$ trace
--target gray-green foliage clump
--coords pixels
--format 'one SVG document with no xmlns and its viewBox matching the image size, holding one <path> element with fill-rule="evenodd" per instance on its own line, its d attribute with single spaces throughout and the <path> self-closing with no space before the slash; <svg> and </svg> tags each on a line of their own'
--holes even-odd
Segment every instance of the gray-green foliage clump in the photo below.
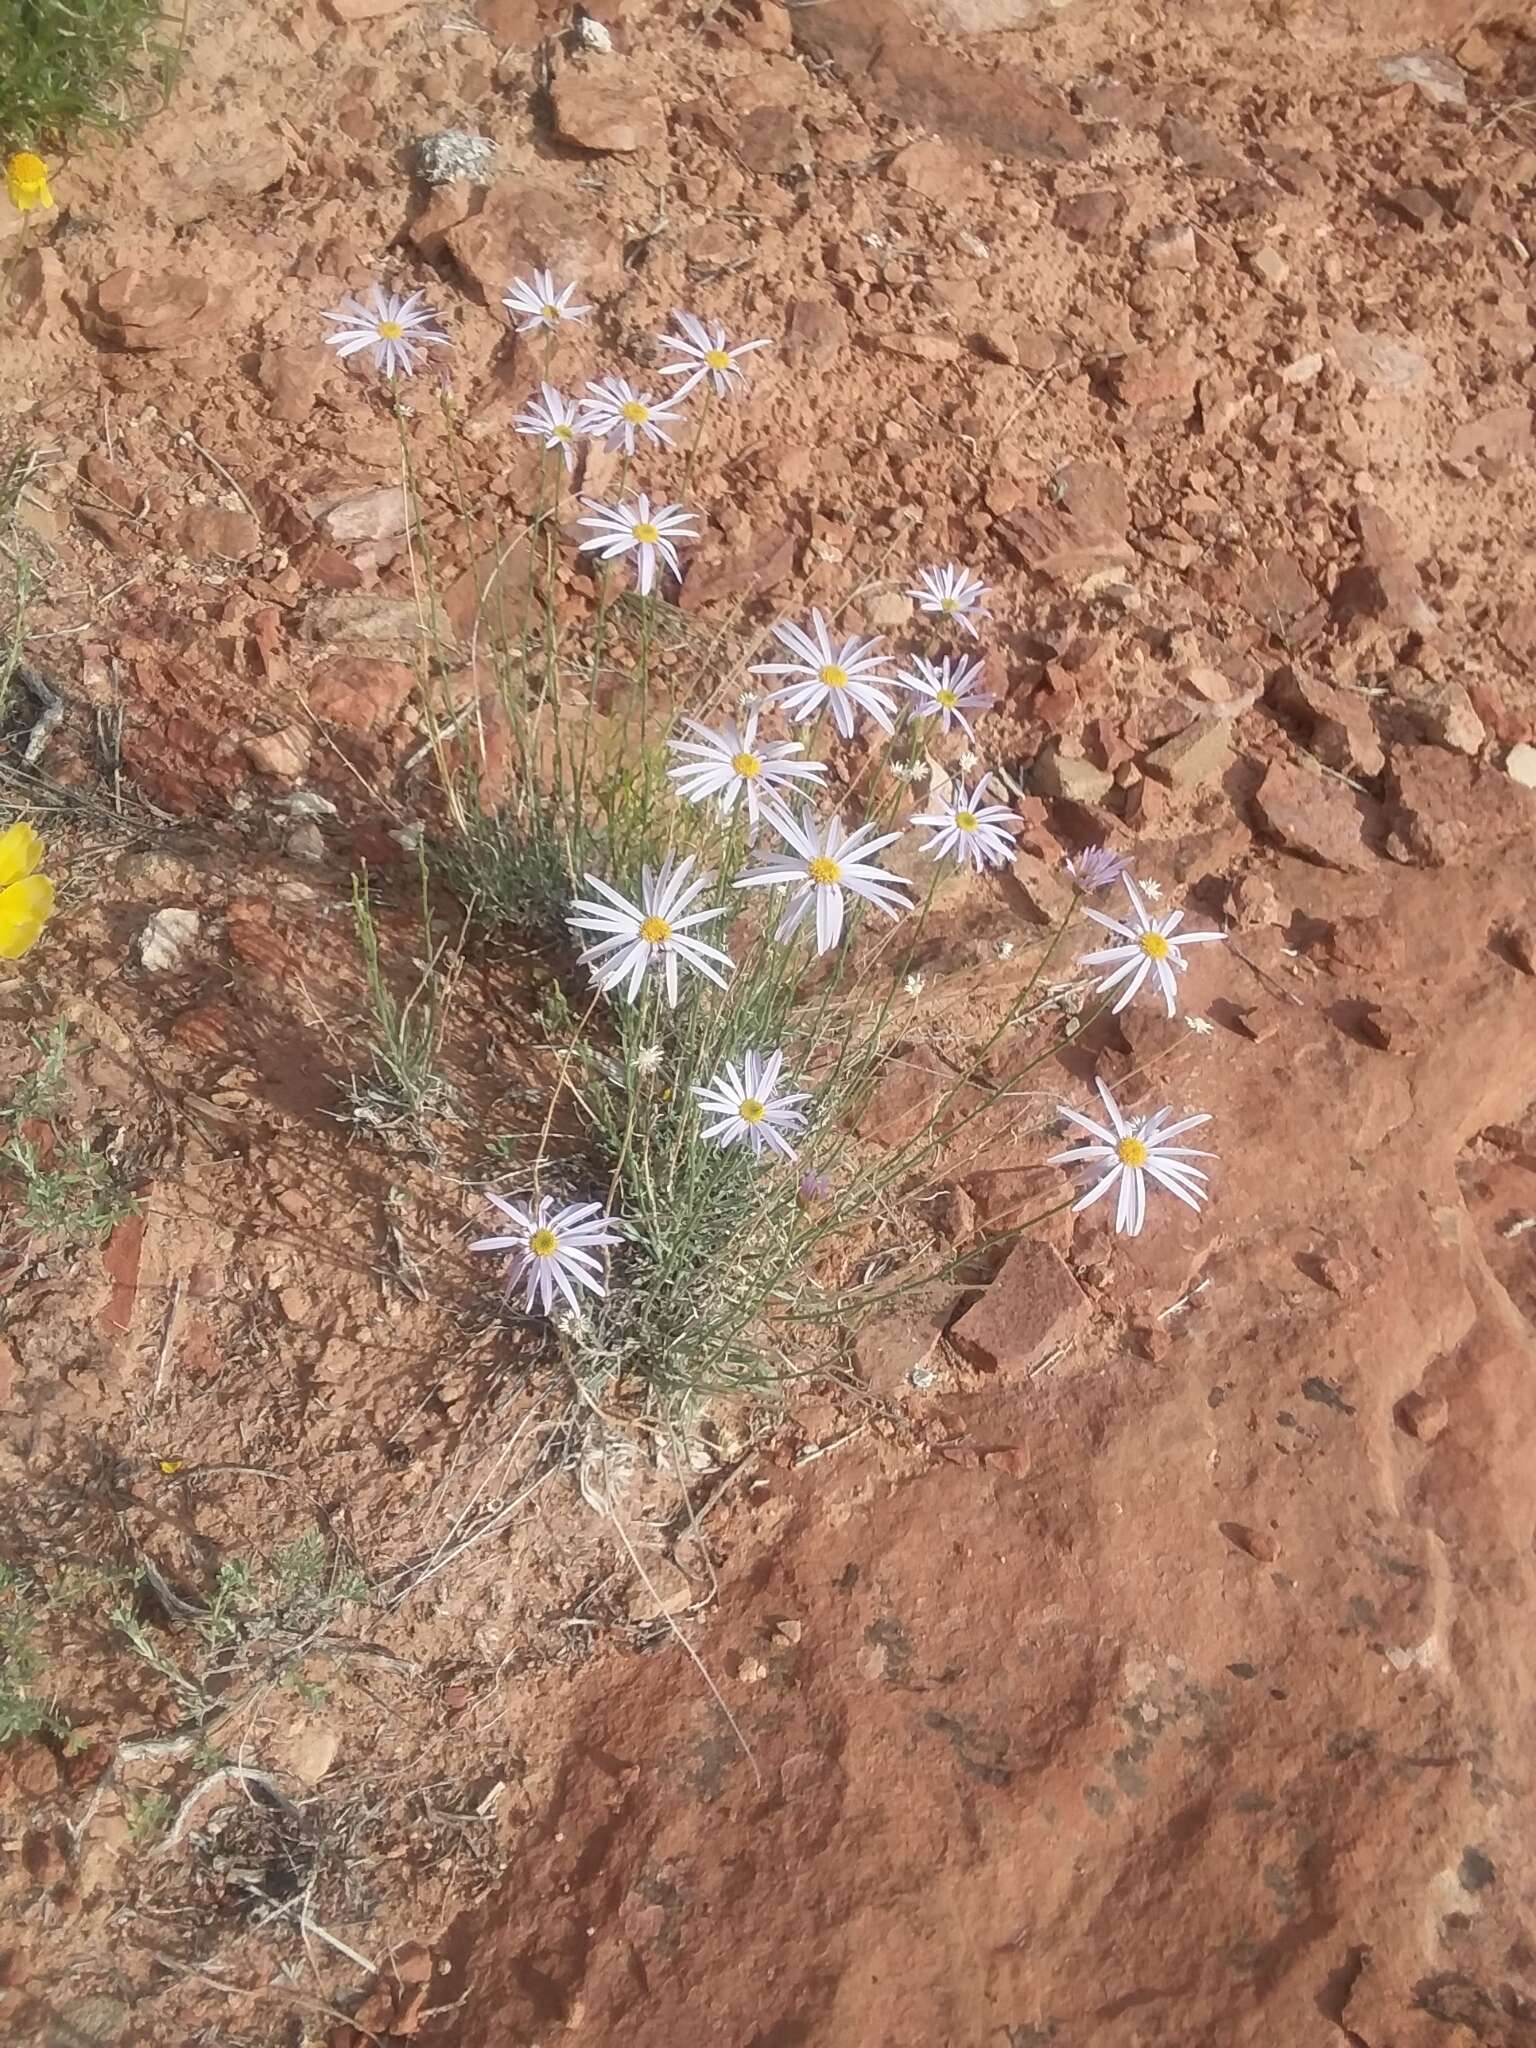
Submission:
<svg viewBox="0 0 1536 2048">
<path fill-rule="evenodd" d="M 177 71 L 186 20 L 165 15 L 155 0 L 0 0 L 0 158 L 16 150 L 53 150 L 83 128 L 119 129 L 163 100 Z"/>
</svg>

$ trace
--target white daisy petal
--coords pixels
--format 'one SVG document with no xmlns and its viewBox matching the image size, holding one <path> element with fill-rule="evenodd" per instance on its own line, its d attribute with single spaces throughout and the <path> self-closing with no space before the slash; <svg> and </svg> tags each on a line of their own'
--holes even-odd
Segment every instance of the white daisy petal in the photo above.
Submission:
<svg viewBox="0 0 1536 2048">
<path fill-rule="evenodd" d="M 658 553 L 675 575 L 681 575 L 674 544 L 676 539 L 697 540 L 698 530 L 689 523 L 692 516 L 676 503 L 653 508 L 648 497 L 642 493 L 631 503 L 610 506 L 588 497 L 580 499 L 588 514 L 577 521 L 580 526 L 594 529 L 593 537 L 578 543 L 579 552 L 597 550 L 603 562 L 628 554 L 635 558 L 637 588 L 642 595 L 648 594 L 653 584 Z"/>
<path fill-rule="evenodd" d="M 588 384 L 580 415 L 581 431 L 590 438 L 602 439 L 609 450 L 634 456 L 641 440 L 654 445 L 671 445 L 671 437 L 666 428 L 680 423 L 683 416 L 678 409 L 679 393 L 660 400 L 636 390 L 625 378 L 611 376 Z"/>
<path fill-rule="evenodd" d="M 913 815 L 909 823 L 931 829 L 935 835 L 921 847 L 939 858 L 951 854 L 961 865 L 968 863 L 979 873 L 989 866 L 1003 866 L 1014 856 L 1010 835 L 1022 829 L 1022 820 L 1008 807 L 983 801 L 992 777 L 985 774 L 968 793 L 962 787 L 954 797 L 932 812 Z"/>
<path fill-rule="evenodd" d="M 675 395 L 681 399 L 707 378 L 716 396 L 729 397 L 736 385 L 744 381 L 739 359 L 772 345 L 766 338 L 730 345 L 723 328 L 717 324 L 711 328 L 693 314 L 678 311 L 672 315 L 681 333 L 663 333 L 656 338 L 677 360 L 658 365 L 659 375 L 684 378 Z"/>
<path fill-rule="evenodd" d="M 571 304 L 577 288 L 574 284 L 557 286 L 550 270 L 535 270 L 530 280 L 514 280 L 503 295 L 502 304 L 516 317 L 517 332 L 526 333 L 542 328 L 552 333 L 562 323 L 579 321 L 592 311 L 591 306 Z"/>
<path fill-rule="evenodd" d="M 777 931 L 781 940 L 789 938 L 815 907 L 818 953 L 825 953 L 838 943 L 843 928 L 846 896 L 852 895 L 893 918 L 908 910 L 910 883 L 859 857 L 890 845 L 900 834 L 872 835 L 874 827 L 867 825 L 848 835 L 835 816 L 819 827 L 807 812 L 797 819 L 786 812 L 770 821 L 793 852 L 760 857 L 755 867 L 735 878 L 735 887 L 788 886 L 797 892 Z"/>
<path fill-rule="evenodd" d="M 793 661 L 756 664 L 751 673 L 789 679 L 769 694 L 767 702 L 782 702 L 789 717 L 797 723 L 807 723 L 829 708 L 839 733 L 846 739 L 854 736 L 856 710 L 865 711 L 886 734 L 894 732 L 895 703 L 884 686 L 892 682 L 877 639 L 852 637 L 835 646 L 821 612 L 812 610 L 810 634 L 791 622 L 781 622 L 772 629 L 775 640 L 794 657 Z"/>
<path fill-rule="evenodd" d="M 478 1240 L 469 1248 L 508 1254 L 508 1291 L 522 1283 L 525 1289 L 524 1308 L 530 1312 L 536 1304 L 547 1314 L 557 1289 L 576 1312 L 580 1311 L 579 1289 L 603 1295 L 602 1267 L 594 1252 L 623 1242 L 615 1219 L 601 1212 L 598 1204 L 569 1204 L 553 1210 L 553 1197 L 543 1196 L 532 1211 L 493 1194 L 488 1198 L 519 1225 L 515 1236 Z"/>
<path fill-rule="evenodd" d="M 1106 967 L 1112 970 L 1094 984 L 1096 994 L 1105 994 L 1127 983 L 1111 1012 L 1118 1015 L 1132 1001 L 1152 973 L 1169 1017 L 1177 1013 L 1177 976 L 1188 969 L 1182 950 L 1192 944 L 1219 942 L 1226 936 L 1218 932 L 1187 932 L 1181 929 L 1184 911 L 1175 910 L 1155 919 L 1149 912 L 1144 892 L 1127 872 L 1121 875 L 1136 923 L 1130 925 L 1090 908 L 1084 914 L 1122 939 L 1124 943 L 1080 956 L 1080 965 L 1090 968 Z"/>
<path fill-rule="evenodd" d="M 437 324 L 437 317 L 424 303 L 424 294 L 418 291 L 404 298 L 374 284 L 367 305 L 350 296 L 343 300 L 341 308 L 323 315 L 335 329 L 324 338 L 343 360 L 368 351 L 375 369 L 388 378 L 413 374 L 419 356 L 432 346 L 449 346 L 449 338 Z"/>
<path fill-rule="evenodd" d="M 799 1105 L 810 1099 L 804 1091 L 780 1090 L 776 1084 L 783 1053 L 775 1053 L 766 1062 L 755 1051 L 746 1052 L 740 1072 L 731 1062 L 707 1084 L 693 1088 L 694 1095 L 709 1115 L 718 1119 L 700 1134 L 723 1149 L 743 1141 L 759 1159 L 765 1144 L 791 1160 L 796 1156 L 785 1135 L 803 1131 L 808 1120 Z"/>
<path fill-rule="evenodd" d="M 906 592 L 924 613 L 953 621 L 973 638 L 978 637 L 974 619 L 987 615 L 981 601 L 988 587 L 967 569 L 952 564 L 942 568 L 934 567 L 918 572 L 918 585 Z"/>
<path fill-rule="evenodd" d="M 1063 1104 L 1059 1113 L 1072 1127 L 1098 1132 L 1103 1142 L 1074 1146 L 1053 1156 L 1047 1163 L 1067 1165 L 1087 1163 L 1107 1169 L 1073 1204 L 1074 1213 L 1084 1210 L 1118 1184 L 1114 1229 L 1122 1235 L 1140 1235 L 1145 1223 L 1147 1179 L 1197 1213 L 1208 1198 L 1204 1174 L 1183 1162 L 1190 1149 L 1164 1145 L 1165 1130 L 1182 1131 L 1210 1119 L 1204 1112 L 1167 1127 L 1168 1109 L 1160 1109 L 1145 1117 L 1126 1118 L 1108 1086 L 1101 1080 L 1095 1083 L 1108 1115 L 1113 1135 Z"/>
<path fill-rule="evenodd" d="M 626 1000 L 635 1002 L 649 967 L 660 965 L 669 1003 L 675 1006 L 679 991 L 679 961 L 718 987 L 726 986 L 719 967 L 731 968 L 730 955 L 691 934 L 692 929 L 726 915 L 725 906 L 690 912 L 688 908 L 713 881 L 712 874 L 695 875 L 693 856 L 667 859 L 658 870 L 643 870 L 640 904 L 631 903 L 604 881 L 589 875 L 584 879 L 607 900 L 576 898 L 566 921 L 576 933 L 599 933 L 598 941 L 579 954 L 580 963 L 593 969 L 601 993 L 625 984 Z"/>
<path fill-rule="evenodd" d="M 979 684 L 984 668 L 981 659 L 942 660 L 936 664 L 920 657 L 914 659 L 910 668 L 899 671 L 895 680 L 915 695 L 921 715 L 938 717 L 941 731 L 948 732 L 957 724 L 973 739 L 975 735 L 967 713 L 978 713 L 991 707 L 996 699 Z"/>
</svg>

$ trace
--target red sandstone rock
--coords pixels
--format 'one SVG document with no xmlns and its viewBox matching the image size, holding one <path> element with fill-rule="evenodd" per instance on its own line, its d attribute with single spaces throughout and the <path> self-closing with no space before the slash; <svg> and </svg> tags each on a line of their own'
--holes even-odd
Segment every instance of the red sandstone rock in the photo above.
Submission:
<svg viewBox="0 0 1536 2048">
<path fill-rule="evenodd" d="M 337 656 L 318 666 L 309 684 L 309 705 L 316 718 L 362 733 L 378 733 L 394 720 L 417 681 L 414 670 L 402 663 L 371 656 Z"/>
<path fill-rule="evenodd" d="M 1319 771 L 1286 761 L 1271 763 L 1254 799 L 1254 810 L 1263 828 L 1281 845 L 1304 858 L 1332 868 L 1357 869 L 1367 866 L 1371 858 L 1362 840 L 1360 808 L 1347 786 L 1326 779 Z"/>
<path fill-rule="evenodd" d="M 840 0 L 838 5 L 793 10 L 794 38 L 799 49 L 835 66 L 856 96 L 865 97 L 872 116 L 932 132 L 972 153 L 1054 161 L 1079 159 L 1089 154 L 1089 139 L 1083 128 L 1028 70 L 1009 64 L 984 67 L 945 47 L 924 41 L 897 0 Z"/>
<path fill-rule="evenodd" d="M 1012 1375 L 1028 1372 L 1056 1347 L 1068 1342 L 1086 1325 L 1090 1312 L 1090 1301 L 1059 1254 L 1041 1239 L 1027 1237 L 1016 1246 L 983 1296 L 954 1326 L 950 1336 L 958 1349 L 978 1365 Z"/>
<path fill-rule="evenodd" d="M 181 271 L 147 272 L 128 266 L 109 275 L 96 287 L 87 324 L 102 342 L 127 350 L 150 352 L 176 349 L 202 335 L 216 324 L 216 300 L 206 276 Z"/>
<path fill-rule="evenodd" d="M 1395 1413 L 1400 1429 L 1424 1443 L 1432 1443 L 1438 1439 L 1447 1425 L 1449 1414 L 1448 1405 L 1444 1398 L 1415 1391 L 1405 1395 L 1398 1403 Z"/>
<path fill-rule="evenodd" d="M 1265 692 L 1270 703 L 1298 724 L 1309 751 L 1328 766 L 1356 777 L 1373 778 L 1382 772 L 1386 755 L 1373 723 L 1367 698 L 1337 687 L 1304 670 L 1286 668 L 1279 671 Z"/>
<path fill-rule="evenodd" d="M 664 148 L 666 136 L 665 118 L 660 102 L 648 94 L 636 92 L 617 79 L 569 70 L 560 72 L 552 89 L 551 100 L 556 134 L 561 140 L 598 153 L 630 154 Z"/>
</svg>

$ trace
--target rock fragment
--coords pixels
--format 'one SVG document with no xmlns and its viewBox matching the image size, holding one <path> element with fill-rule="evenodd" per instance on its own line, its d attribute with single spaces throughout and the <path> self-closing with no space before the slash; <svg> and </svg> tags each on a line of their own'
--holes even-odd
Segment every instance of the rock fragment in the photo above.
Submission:
<svg viewBox="0 0 1536 2048">
<path fill-rule="evenodd" d="M 1374 726 L 1367 700 L 1299 669 L 1281 669 L 1265 692 L 1269 701 L 1287 718 L 1294 721 L 1309 751 L 1327 766 L 1343 773 L 1370 779 L 1379 775 L 1385 766 L 1385 752 Z"/>
<path fill-rule="evenodd" d="M 308 768 L 311 751 L 309 737 L 303 727 L 289 726 L 271 734 L 253 736 L 242 742 L 242 751 L 256 772 L 278 780 L 297 780 Z"/>
<path fill-rule="evenodd" d="M 1410 226 L 1421 232 L 1440 224 L 1444 218 L 1443 209 L 1433 193 L 1421 186 L 1400 187 L 1388 195 L 1386 203 L 1394 214 Z"/>
<path fill-rule="evenodd" d="M 1197 720 L 1152 750 L 1143 761 L 1145 772 L 1173 789 L 1191 789 L 1215 778 L 1227 767 L 1231 757 L 1231 725 L 1227 719 L 1214 715 Z"/>
<path fill-rule="evenodd" d="M 1400 1430 L 1421 1442 L 1432 1443 L 1445 1431 L 1449 1415 L 1448 1405 L 1444 1397 L 1430 1396 L 1416 1390 L 1402 1397 L 1396 1405 L 1395 1416 Z"/>
<path fill-rule="evenodd" d="M 168 907 L 155 913 L 140 936 L 139 955 L 142 966 L 150 973 L 177 973 L 188 966 L 200 932 L 201 920 L 197 912 L 186 908 Z"/>
<path fill-rule="evenodd" d="M 1361 816 L 1346 786 L 1325 779 L 1319 772 L 1283 761 L 1270 764 L 1253 802 L 1261 826 L 1281 847 L 1317 864 L 1344 870 L 1360 870 L 1370 863 L 1361 832 Z"/>
<path fill-rule="evenodd" d="M 260 527 L 249 512 L 207 505 L 192 508 L 177 522 L 176 542 L 185 553 L 197 559 L 238 560 L 256 552 L 261 544 Z"/>
<path fill-rule="evenodd" d="M 951 1338 L 960 1352 L 982 1368 L 1013 1374 L 1029 1372 L 1056 1347 L 1069 1341 L 1085 1326 L 1090 1312 L 1090 1301 L 1059 1254 L 1041 1238 L 1026 1238 L 1017 1245 L 979 1302 L 966 1312 L 951 1329 Z"/>
<path fill-rule="evenodd" d="M 1142 256 L 1148 268 L 1186 272 L 1197 270 L 1199 261 L 1194 227 L 1187 222 L 1152 230 L 1142 242 Z"/>
<path fill-rule="evenodd" d="M 309 703 L 315 717 L 363 734 L 376 734 L 390 724 L 402 709 L 416 681 L 415 671 L 405 663 L 369 656 L 336 656 L 321 664 L 309 683 Z"/>
<path fill-rule="evenodd" d="M 407 531 L 409 523 L 409 505 L 402 486 L 392 484 L 325 498 L 310 506 L 320 528 L 332 542 L 354 544 L 398 537 Z"/>
<path fill-rule="evenodd" d="M 203 336 L 217 324 L 216 306 L 208 279 L 197 273 L 176 270 L 146 271 L 129 265 L 112 273 L 96 285 L 86 322 L 96 338 L 107 345 L 132 352 L 159 352 L 177 349 Z"/>
<path fill-rule="evenodd" d="M 1407 721 L 1416 734 L 1431 743 L 1466 755 L 1478 755 L 1487 738 L 1486 729 L 1465 687 L 1453 677 L 1427 675 L 1416 668 L 1395 669 L 1389 679 L 1394 699 L 1406 711 Z"/>
<path fill-rule="evenodd" d="M 1126 211 L 1126 201 L 1122 192 L 1110 186 L 1063 197 L 1057 202 L 1054 218 L 1056 226 L 1075 238 L 1090 242 L 1107 239 L 1117 231 Z"/>
<path fill-rule="evenodd" d="M 568 68 L 557 77 L 550 96 L 555 132 L 560 140 L 599 154 L 632 154 L 665 146 L 667 122 L 660 102 L 651 95 L 637 92 L 619 82 Z"/>
<path fill-rule="evenodd" d="M 1039 795 L 1088 803 L 1100 802 L 1113 786 L 1113 774 L 1083 757 L 1062 752 L 1059 743 L 1052 741 L 1039 751 L 1031 773 L 1031 786 Z"/>
<path fill-rule="evenodd" d="M 859 0 L 855 6 L 792 8 L 791 18 L 796 48 L 837 70 L 860 105 L 880 123 L 897 122 L 951 142 L 976 157 L 1015 157 L 1027 160 L 1076 161 L 1089 155 L 1091 144 L 1087 132 L 1035 74 L 1016 64 L 979 65 L 964 55 L 923 39 L 900 0 Z"/>
<path fill-rule="evenodd" d="M 1467 103 L 1465 74 L 1457 63 L 1441 51 L 1423 50 L 1384 57 L 1377 60 L 1377 70 L 1389 84 L 1396 86 L 1411 85 L 1425 98 L 1436 104 L 1464 107 Z"/>
</svg>

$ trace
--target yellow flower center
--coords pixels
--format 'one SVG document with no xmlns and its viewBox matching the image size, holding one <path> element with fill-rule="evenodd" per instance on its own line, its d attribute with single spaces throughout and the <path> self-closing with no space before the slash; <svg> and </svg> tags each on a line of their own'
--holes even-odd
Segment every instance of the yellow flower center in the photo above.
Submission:
<svg viewBox="0 0 1536 2048">
<path fill-rule="evenodd" d="M 551 438 L 566 443 L 573 441 L 573 429 L 567 424 L 556 424 L 551 429 Z"/>
<path fill-rule="evenodd" d="M 1155 930 L 1143 933 L 1138 942 L 1140 949 L 1147 958 L 1154 960 L 1162 960 L 1169 957 L 1171 949 L 1168 939 Z"/>
<path fill-rule="evenodd" d="M 741 1101 L 738 1111 L 741 1120 L 752 1125 L 760 1123 L 765 1115 L 765 1105 L 758 1099 L 747 1097 Z"/>
<path fill-rule="evenodd" d="M 849 679 L 846 670 L 836 664 L 827 664 L 818 670 L 818 679 L 824 687 L 832 692 L 846 687 Z"/>
<path fill-rule="evenodd" d="M 557 1252 L 559 1243 L 556 1233 L 547 1227 L 535 1229 L 528 1241 L 529 1250 L 535 1257 L 546 1258 L 552 1256 Z"/>
<path fill-rule="evenodd" d="M 952 710 L 957 708 L 958 702 L 958 695 L 952 688 L 944 687 L 937 690 L 935 701 L 943 708 Z"/>
<path fill-rule="evenodd" d="M 643 521 L 635 522 L 632 531 L 632 538 L 636 543 L 654 545 L 660 541 L 660 531 L 654 523 Z"/>
<path fill-rule="evenodd" d="M 840 869 L 837 861 L 825 856 L 817 856 L 810 859 L 807 865 L 807 874 L 811 881 L 822 886 L 836 886 L 840 880 Z"/>
<path fill-rule="evenodd" d="M 649 944 L 658 945 L 666 942 L 672 935 L 672 926 L 666 919 L 653 914 L 644 918 L 639 927 L 639 936 Z"/>
<path fill-rule="evenodd" d="M 713 348 L 706 351 L 703 359 L 707 367 L 715 371 L 723 371 L 731 368 L 731 359 L 728 351 L 722 348 Z"/>
<path fill-rule="evenodd" d="M 1145 1166 L 1150 1155 L 1148 1146 L 1143 1140 L 1135 1136 L 1127 1135 L 1119 1140 L 1115 1148 L 1118 1159 L 1126 1168 L 1139 1168 Z"/>
<path fill-rule="evenodd" d="M 757 778 L 761 772 L 761 763 L 758 757 L 748 752 L 740 752 L 733 756 L 731 765 L 735 774 L 745 779 Z"/>
<path fill-rule="evenodd" d="M 390 341 L 398 341 L 404 338 L 405 330 L 402 324 L 395 320 L 385 319 L 378 322 L 376 331 L 380 339 Z"/>
<path fill-rule="evenodd" d="M 958 829 L 967 833 L 976 831 L 978 827 L 978 820 L 976 814 L 969 810 L 960 810 L 954 813 L 954 822 Z"/>
<path fill-rule="evenodd" d="M 632 400 L 622 404 L 620 408 L 621 418 L 632 424 L 643 424 L 649 419 L 649 408 L 638 401 Z"/>
<path fill-rule="evenodd" d="M 551 302 L 546 302 L 541 309 L 542 318 L 551 323 L 558 322 L 561 317 L 559 308 Z"/>
<path fill-rule="evenodd" d="M 946 595 L 940 601 L 940 609 L 947 613 L 954 613 L 957 608 L 957 599 L 952 595 Z"/>
</svg>

